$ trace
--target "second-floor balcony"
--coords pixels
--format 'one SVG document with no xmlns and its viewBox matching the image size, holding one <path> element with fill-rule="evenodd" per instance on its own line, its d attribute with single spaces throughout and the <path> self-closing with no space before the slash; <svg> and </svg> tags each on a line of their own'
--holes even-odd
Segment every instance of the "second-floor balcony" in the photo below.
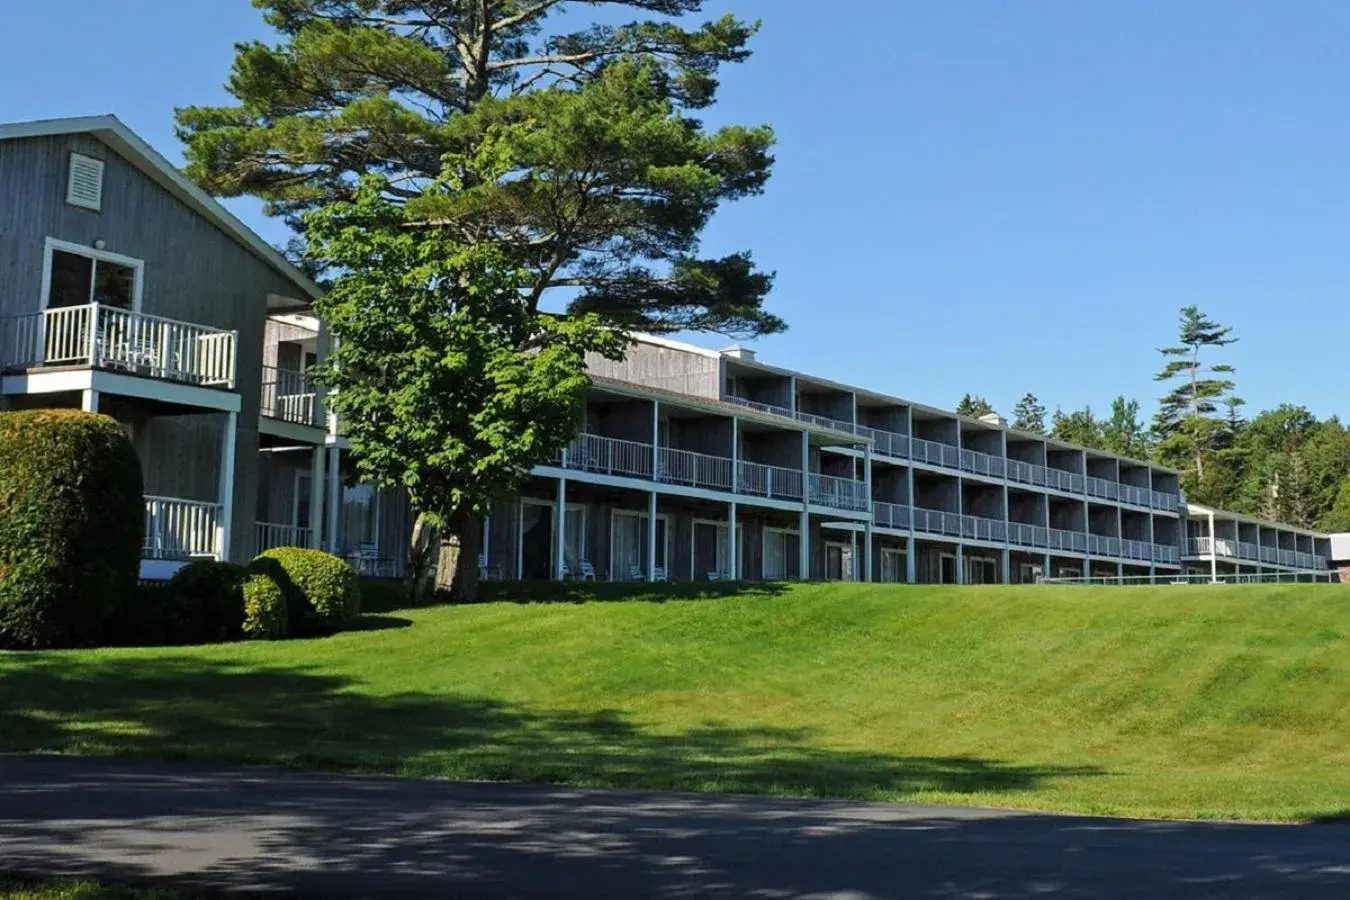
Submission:
<svg viewBox="0 0 1350 900">
<path fill-rule="evenodd" d="M 1327 558 L 1314 554 L 1224 538 L 1194 537 L 1186 541 L 1187 556 L 1208 558 L 1212 555 L 1220 558 L 1257 562 L 1293 568 L 1323 570 L 1329 567 Z"/>
<path fill-rule="evenodd" d="M 4 348 L 2 361 L 6 368 L 26 370 L 49 368 L 95 368 L 206 387 L 234 389 L 236 381 L 236 336 L 234 332 L 98 304 L 51 308 L 40 312 L 19 316 L 9 321 L 10 346 Z"/>
<path fill-rule="evenodd" d="M 830 476 L 814 474 L 804 479 L 802 470 L 667 447 L 654 448 L 651 444 L 584 433 L 571 443 L 557 462 L 562 468 L 593 473 L 799 503 L 806 499 L 815 504 L 846 511 L 866 511 L 870 505 L 864 482 Z"/>
<path fill-rule="evenodd" d="M 264 365 L 262 372 L 260 407 L 261 415 L 267 418 L 314 427 L 324 427 L 323 415 L 314 386 L 305 372 Z"/>
</svg>

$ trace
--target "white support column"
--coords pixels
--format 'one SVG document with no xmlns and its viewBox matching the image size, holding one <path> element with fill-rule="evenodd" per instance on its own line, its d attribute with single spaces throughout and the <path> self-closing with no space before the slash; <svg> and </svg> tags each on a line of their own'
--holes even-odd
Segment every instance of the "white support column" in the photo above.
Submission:
<svg viewBox="0 0 1350 900">
<path fill-rule="evenodd" d="M 647 578 L 648 582 L 655 581 L 656 557 L 657 542 L 656 538 L 657 526 L 657 494 L 654 490 L 649 492 L 648 505 L 648 528 L 647 567 Z"/>
<path fill-rule="evenodd" d="M 321 385 L 314 384 L 306 377 L 306 387 L 314 393 L 314 412 L 310 414 L 319 418 L 318 424 L 326 428 L 331 421 L 328 413 L 326 399 L 326 389 Z M 327 323 L 320 319 L 316 342 L 316 364 L 322 365 L 326 361 L 330 351 L 331 337 Z M 317 424 L 312 421 L 305 424 Z"/>
<path fill-rule="evenodd" d="M 81 408 L 84 412 L 91 413 L 97 413 L 99 410 L 99 392 L 91 389 L 82 391 L 82 401 Z"/>
<path fill-rule="evenodd" d="M 524 504 L 522 499 L 517 496 L 516 505 L 516 539 L 515 580 L 523 581 L 523 533 Z M 616 578 L 616 573 L 611 567 L 611 579 Z"/>
<path fill-rule="evenodd" d="M 739 561 L 737 530 L 737 503 L 733 500 L 729 505 L 727 537 L 728 543 L 728 567 L 731 580 L 735 581 L 740 579 L 743 575 L 740 571 Z"/>
<path fill-rule="evenodd" d="M 956 546 L 954 563 L 956 580 L 955 584 L 965 584 L 966 580 L 964 568 L 964 554 L 963 545 L 959 543 Z"/>
<path fill-rule="evenodd" d="M 1006 548 L 1001 553 L 1001 573 L 1002 583 L 1006 585 L 1012 583 L 1011 550 Z"/>
<path fill-rule="evenodd" d="M 327 548 L 329 553 L 341 556 L 341 549 L 338 545 L 340 529 L 341 468 L 340 470 L 341 451 L 338 446 L 329 447 L 328 500 L 324 521 L 327 531 Z"/>
<path fill-rule="evenodd" d="M 801 465 L 803 490 L 802 507 L 799 519 L 799 580 L 806 581 L 811 580 L 811 558 L 809 504 L 810 485 L 809 481 L 810 473 L 809 434 L 805 430 L 801 434 Z"/>
<path fill-rule="evenodd" d="M 1211 511 L 1208 515 L 1209 532 L 1210 540 L 1210 548 L 1211 582 L 1218 583 L 1217 560 L 1217 537 L 1214 513 Z"/>
<path fill-rule="evenodd" d="M 325 467 L 326 457 L 325 448 L 321 445 L 316 445 L 312 452 L 309 506 L 309 537 L 308 546 L 312 549 L 320 549 L 323 542 L 323 515 L 325 495 Z"/>
<path fill-rule="evenodd" d="M 850 574 L 852 581 L 861 581 L 862 579 L 858 578 L 858 555 L 857 538 L 858 532 L 855 530 L 850 530 L 850 550 L 851 566 L 853 570 Z"/>
<path fill-rule="evenodd" d="M 911 584 L 917 583 L 917 549 L 912 528 L 911 530 L 906 555 L 906 583 Z"/>
<path fill-rule="evenodd" d="M 914 524 L 914 509 L 917 505 L 915 493 L 914 470 L 912 464 L 906 466 L 907 492 L 907 504 L 910 510 L 909 517 L 908 542 L 906 556 L 906 583 L 911 584 L 917 583 L 917 542 Z M 913 408 L 906 405 L 905 410 L 907 447 L 911 457 L 913 452 Z"/>
<path fill-rule="evenodd" d="M 566 505 L 567 483 L 566 478 L 559 478 L 556 498 L 555 521 L 555 554 L 553 570 L 553 580 L 563 580 L 563 571 L 566 564 L 565 552 L 566 544 Z"/>
<path fill-rule="evenodd" d="M 739 426 L 739 417 L 733 416 L 731 421 L 732 435 L 732 445 L 731 456 L 732 460 L 731 475 L 731 490 L 733 494 L 738 493 L 739 489 L 740 471 L 739 467 L 740 455 Z"/>
<path fill-rule="evenodd" d="M 654 480 L 661 480 L 660 454 L 659 401 L 653 400 L 652 407 L 652 471 Z"/>
<path fill-rule="evenodd" d="M 237 432 L 238 428 L 238 413 L 229 411 L 226 415 L 224 434 L 222 438 L 218 490 L 219 516 L 217 524 L 216 545 L 220 559 L 227 561 L 230 559 L 230 547 L 233 523 Z"/>
<path fill-rule="evenodd" d="M 871 443 L 864 445 L 864 470 L 865 495 L 868 501 L 867 516 L 865 530 L 865 545 L 863 554 L 864 566 L 864 576 L 862 581 L 869 583 L 873 581 L 873 530 L 875 522 L 875 516 L 873 502 L 872 466 Z M 856 399 L 855 401 L 855 418 L 856 416 Z"/>
</svg>

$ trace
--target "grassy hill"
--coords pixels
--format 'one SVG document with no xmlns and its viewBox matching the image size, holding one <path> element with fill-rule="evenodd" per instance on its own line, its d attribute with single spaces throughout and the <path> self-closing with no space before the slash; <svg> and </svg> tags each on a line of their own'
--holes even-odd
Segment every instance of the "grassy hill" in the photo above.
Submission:
<svg viewBox="0 0 1350 900">
<path fill-rule="evenodd" d="M 1350 588 L 1323 585 L 1127 588 L 958 588 L 807 585 L 763 588 L 721 599 L 423 609 L 369 617 L 364 630 L 320 640 L 188 648 L 0 655 L 0 748 L 139 755 L 359 769 L 471 779 L 537 780 L 572 784 L 791 794 L 1007 806 L 1100 813 L 1288 820 L 1340 815 L 1350 808 Z"/>
</svg>

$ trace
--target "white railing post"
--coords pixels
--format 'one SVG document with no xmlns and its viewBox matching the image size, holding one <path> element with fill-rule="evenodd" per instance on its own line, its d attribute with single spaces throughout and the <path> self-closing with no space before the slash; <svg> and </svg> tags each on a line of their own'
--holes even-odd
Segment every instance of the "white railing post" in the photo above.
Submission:
<svg viewBox="0 0 1350 900">
<path fill-rule="evenodd" d="M 97 302 L 89 306 L 89 322 L 86 338 L 87 344 L 85 353 L 81 355 L 88 359 L 91 366 L 98 366 L 103 364 L 102 354 L 98 352 L 98 336 L 100 312 L 100 306 Z"/>
</svg>

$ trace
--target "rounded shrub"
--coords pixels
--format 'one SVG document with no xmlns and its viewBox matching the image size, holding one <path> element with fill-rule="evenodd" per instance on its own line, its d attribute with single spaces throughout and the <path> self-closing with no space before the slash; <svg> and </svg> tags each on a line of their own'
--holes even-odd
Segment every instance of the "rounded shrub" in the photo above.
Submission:
<svg viewBox="0 0 1350 900">
<path fill-rule="evenodd" d="M 344 560 L 323 551 L 290 547 L 267 550 L 254 561 L 267 564 L 278 582 L 287 593 L 290 616 L 290 631 L 292 635 L 321 633 L 337 629 L 360 614 L 360 589 L 358 576 Z"/>
<path fill-rule="evenodd" d="M 162 627 L 165 641 L 171 643 L 205 643 L 237 640 L 242 636 L 245 613 L 243 586 L 249 572 L 243 567 L 213 560 L 198 560 L 187 564 L 175 574 L 168 584 L 164 600 L 160 605 L 164 621 Z"/>
<path fill-rule="evenodd" d="M 143 481 L 139 460 L 123 426 L 110 417 L 69 410 L 41 410 L 0 413 L 0 647 L 35 648 L 89 645 L 98 641 L 111 615 L 135 601 L 144 531 Z"/>
<path fill-rule="evenodd" d="M 276 640 L 286 637 L 289 623 L 287 593 L 270 571 L 271 566 L 250 566 L 242 585 L 243 611 L 242 633 L 248 640 Z"/>
</svg>

